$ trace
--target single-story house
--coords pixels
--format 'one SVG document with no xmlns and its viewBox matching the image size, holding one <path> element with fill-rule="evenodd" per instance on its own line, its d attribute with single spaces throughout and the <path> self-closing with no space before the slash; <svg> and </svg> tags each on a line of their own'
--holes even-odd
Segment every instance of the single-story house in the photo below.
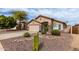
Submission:
<svg viewBox="0 0 79 59">
<path fill-rule="evenodd" d="M 48 16 L 39 15 L 39 16 L 32 20 L 28 23 L 28 30 L 34 32 L 39 32 L 42 28 L 42 26 L 45 22 L 48 26 L 48 30 L 50 31 L 52 27 L 52 29 L 64 30 L 63 29 L 67 27 L 65 26 L 67 26 L 65 22 L 57 20 L 53 19 L 55 18 L 46 17 Z"/>
</svg>

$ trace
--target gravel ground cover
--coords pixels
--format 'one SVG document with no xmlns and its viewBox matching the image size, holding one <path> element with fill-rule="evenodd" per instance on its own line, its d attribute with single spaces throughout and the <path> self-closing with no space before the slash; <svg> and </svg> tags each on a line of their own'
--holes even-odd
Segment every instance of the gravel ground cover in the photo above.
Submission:
<svg viewBox="0 0 79 59">
<path fill-rule="evenodd" d="M 47 35 L 39 35 L 40 41 L 40 51 L 68 51 L 72 50 L 71 43 L 72 43 L 72 39 L 73 39 L 71 35 L 69 34 L 61 34 L 61 36 L 57 36 Z M 5 51 L 32 51 L 33 43 L 33 37 L 26 38 L 24 37 L 17 37 L 15 38 L 3 40 L 0 40 L 1 43 Z"/>
</svg>

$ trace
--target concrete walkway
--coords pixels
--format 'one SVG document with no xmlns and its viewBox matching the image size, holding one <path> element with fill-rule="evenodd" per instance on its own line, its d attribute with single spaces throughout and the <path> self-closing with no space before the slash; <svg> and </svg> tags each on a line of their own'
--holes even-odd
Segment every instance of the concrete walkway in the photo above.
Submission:
<svg viewBox="0 0 79 59">
<path fill-rule="evenodd" d="M 19 31 L 9 32 L 1 33 L 0 36 L 0 40 L 12 38 L 16 37 L 23 36 L 23 34 L 27 31 L 25 30 L 23 31 Z"/>
</svg>

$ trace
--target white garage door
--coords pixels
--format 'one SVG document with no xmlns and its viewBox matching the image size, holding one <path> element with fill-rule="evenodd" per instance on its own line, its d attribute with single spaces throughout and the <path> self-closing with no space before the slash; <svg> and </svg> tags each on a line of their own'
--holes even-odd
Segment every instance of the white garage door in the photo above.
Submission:
<svg viewBox="0 0 79 59">
<path fill-rule="evenodd" d="M 29 26 L 29 31 L 34 32 L 39 32 L 39 25 L 33 25 Z"/>
</svg>

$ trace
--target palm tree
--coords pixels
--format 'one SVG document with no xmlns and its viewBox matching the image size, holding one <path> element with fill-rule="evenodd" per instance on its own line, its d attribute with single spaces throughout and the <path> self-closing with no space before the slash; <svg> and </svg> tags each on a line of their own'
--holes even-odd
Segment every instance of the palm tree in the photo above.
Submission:
<svg viewBox="0 0 79 59">
<path fill-rule="evenodd" d="M 25 18 L 26 20 L 27 13 L 24 11 L 12 11 L 13 18 L 17 20 L 15 21 L 18 21 L 20 31 L 21 29 L 21 20 L 22 22 Z"/>
</svg>

